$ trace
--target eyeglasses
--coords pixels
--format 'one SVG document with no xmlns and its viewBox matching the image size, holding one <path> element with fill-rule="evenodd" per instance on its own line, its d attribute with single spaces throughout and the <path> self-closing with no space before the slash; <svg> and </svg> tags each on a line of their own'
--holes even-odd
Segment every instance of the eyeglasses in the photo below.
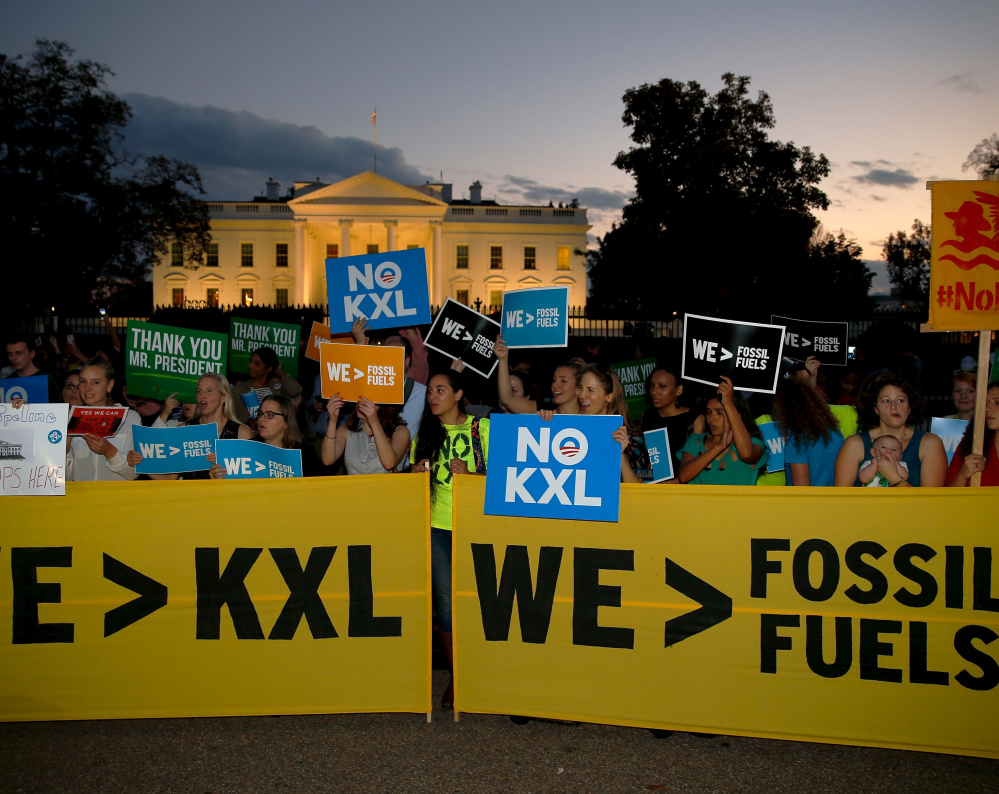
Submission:
<svg viewBox="0 0 999 794">
<path fill-rule="evenodd" d="M 265 418 L 272 419 L 276 416 L 286 417 L 286 415 L 280 412 L 271 411 L 260 411 L 258 415 Z"/>
<path fill-rule="evenodd" d="M 78 391 L 79 387 L 78 384 L 68 383 L 64 385 L 63 390 Z"/>
</svg>

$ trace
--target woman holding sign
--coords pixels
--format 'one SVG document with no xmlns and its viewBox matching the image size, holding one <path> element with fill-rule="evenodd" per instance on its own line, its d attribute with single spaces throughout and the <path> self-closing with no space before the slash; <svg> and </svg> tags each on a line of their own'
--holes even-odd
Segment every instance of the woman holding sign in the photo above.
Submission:
<svg viewBox="0 0 999 794">
<path fill-rule="evenodd" d="M 508 413 L 523 414 L 536 413 L 540 407 L 537 401 L 526 396 L 517 394 L 512 382 L 509 361 L 509 349 L 503 341 L 502 335 L 498 335 L 493 351 L 498 361 L 498 379 L 497 383 L 500 406 Z M 580 366 L 571 362 L 566 362 L 559 365 L 554 372 L 551 387 L 555 414 L 581 414 L 577 393 L 579 387 L 581 370 Z"/>
<path fill-rule="evenodd" d="M 879 471 L 892 487 L 939 487 L 944 485 L 948 466 L 943 443 L 937 435 L 914 429 L 924 420 L 925 408 L 919 394 L 907 381 L 888 371 L 881 371 L 868 378 L 861 387 L 856 408 L 861 432 L 846 439 L 837 457 L 834 484 L 841 487 L 862 486 L 858 473 L 864 461 L 877 459 Z M 889 456 L 871 453 L 874 446 L 873 441 L 883 435 L 892 435 L 902 444 L 901 462 L 905 463 L 909 473 L 908 481 L 901 476 L 896 461 Z"/>
<path fill-rule="evenodd" d="M 106 481 L 135 480 L 138 476 L 133 466 L 129 465 L 128 454 L 133 451 L 132 427 L 142 423 L 137 413 L 128 409 L 124 420 L 111 437 L 102 437 L 90 433 L 69 438 L 65 480 L 70 481 Z M 115 403 L 111 396 L 115 383 L 113 366 L 103 358 L 91 358 L 82 366 L 80 372 L 79 391 L 83 405 L 93 407 L 124 407 Z"/>
<path fill-rule="evenodd" d="M 986 430 L 984 436 L 983 455 L 972 454 L 972 439 L 974 427 L 973 423 L 968 426 L 964 437 L 956 450 L 947 474 L 947 485 L 953 487 L 963 487 L 968 485 L 971 477 L 975 473 L 981 473 L 980 485 L 999 487 L 999 383 L 993 383 L 987 391 L 985 413 Z"/>
<path fill-rule="evenodd" d="M 621 447 L 621 481 L 627 483 L 639 483 L 652 479 L 651 465 L 643 434 L 630 420 L 626 398 L 618 374 L 605 365 L 594 363 L 582 367 L 578 395 L 581 415 L 621 415 L 624 424 L 612 434 Z"/>
<path fill-rule="evenodd" d="M 234 401 L 236 417 L 239 421 L 254 426 L 256 421 L 252 416 L 242 397 L 253 393 L 261 405 L 266 398 L 272 394 L 283 395 L 293 399 L 296 410 L 301 401 L 302 388 L 294 379 L 281 373 L 279 359 L 272 347 L 261 347 L 252 352 L 248 365 L 250 380 L 237 383 L 232 390 L 238 399 Z"/>
<path fill-rule="evenodd" d="M 377 405 L 363 396 L 358 400 L 355 410 L 343 426 L 337 426 L 340 411 L 345 403 L 337 393 L 330 398 L 327 404 L 329 422 L 321 447 L 322 463 L 329 467 L 343 456 L 347 475 L 391 473 L 406 455 L 410 444 L 410 433 L 401 415 L 401 405 Z M 335 428 L 335 435 L 330 435 L 329 428 Z"/>
<path fill-rule="evenodd" d="M 248 427 L 236 420 L 233 405 L 234 401 L 228 380 L 219 373 L 208 372 L 199 377 L 196 389 L 196 400 L 190 424 L 210 424 L 214 422 L 218 427 L 218 439 L 251 439 L 252 433 Z M 209 479 L 209 470 L 178 474 L 149 474 L 150 479 L 175 480 L 179 478 L 187 479 Z M 143 458 L 139 452 L 133 451 L 128 454 L 128 464 L 135 466 L 142 462 Z M 173 394 L 166 400 L 166 405 L 177 402 Z M 209 453 L 206 460 L 210 463 L 214 463 L 214 453 Z"/>
<path fill-rule="evenodd" d="M 413 473 L 430 473 L 431 518 L 432 588 L 440 638 L 452 672 L 451 568 L 452 490 L 454 474 L 485 474 L 489 439 L 489 419 L 468 416 L 461 408 L 464 393 L 461 375 L 453 369 L 432 376 L 428 383 L 426 404 L 418 433 L 412 445 L 410 457 Z M 441 704 L 446 708 L 453 705 L 453 673 Z"/>
<path fill-rule="evenodd" d="M 708 433 L 693 433 L 677 455 L 681 460 L 678 476 L 681 483 L 728 485 L 755 485 L 758 473 L 763 467 L 768 457 L 761 431 L 754 421 L 745 400 L 736 393 L 732 381 L 723 376 L 717 394 L 708 400 L 705 412 Z"/>
</svg>

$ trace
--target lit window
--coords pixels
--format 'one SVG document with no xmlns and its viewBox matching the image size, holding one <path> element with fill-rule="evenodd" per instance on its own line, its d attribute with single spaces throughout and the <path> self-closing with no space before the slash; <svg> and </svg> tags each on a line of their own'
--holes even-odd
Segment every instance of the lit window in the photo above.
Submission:
<svg viewBox="0 0 999 794">
<path fill-rule="evenodd" d="M 406 250 L 415 250 L 421 247 L 417 244 L 407 244 L 406 246 Z"/>
<path fill-rule="evenodd" d="M 254 263 L 253 248 L 253 243 L 241 243 L 241 267 L 253 267 Z"/>
<path fill-rule="evenodd" d="M 326 258 L 339 258 L 339 244 L 329 244 L 329 242 L 326 246 Z"/>
<path fill-rule="evenodd" d="M 379 248 L 378 244 L 367 244 L 367 254 L 376 254 L 379 252 Z"/>
<path fill-rule="evenodd" d="M 502 307 L 503 297 L 503 290 L 490 290 L 490 311 L 497 311 Z"/>
<path fill-rule="evenodd" d="M 218 308 L 219 304 L 219 288 L 208 288 L 206 291 L 206 303 L 208 307 Z"/>
<path fill-rule="evenodd" d="M 276 259 L 275 263 L 276 267 L 288 267 L 289 263 L 288 252 L 288 243 L 276 243 Z"/>
<path fill-rule="evenodd" d="M 457 302 L 461 303 L 467 306 L 469 305 L 469 289 L 457 289 L 456 292 L 456 298 Z"/>
<path fill-rule="evenodd" d="M 171 244 L 171 266 L 176 267 L 183 267 L 183 246 L 179 243 L 175 242 Z"/>
<path fill-rule="evenodd" d="M 502 269 L 503 257 L 503 251 L 502 246 L 490 246 L 490 269 Z"/>
<path fill-rule="evenodd" d="M 469 265 L 469 245 L 456 245 L 456 269 L 467 269 Z"/>
<path fill-rule="evenodd" d="M 569 246 L 557 246 L 557 270 L 570 270 L 570 250 Z"/>
<path fill-rule="evenodd" d="M 213 242 L 208 244 L 206 266 L 211 267 L 219 267 L 219 243 Z"/>
<path fill-rule="evenodd" d="M 172 305 L 175 307 L 184 307 L 184 288 L 172 288 Z"/>
<path fill-rule="evenodd" d="M 536 246 L 525 246 L 524 251 L 524 269 L 529 269 L 533 270 L 536 269 Z"/>
<path fill-rule="evenodd" d="M 276 291 L 275 303 L 278 308 L 288 308 L 288 288 L 277 288 Z"/>
<path fill-rule="evenodd" d="M 241 306 L 249 306 L 253 305 L 253 288 L 242 288 L 241 291 Z"/>
</svg>

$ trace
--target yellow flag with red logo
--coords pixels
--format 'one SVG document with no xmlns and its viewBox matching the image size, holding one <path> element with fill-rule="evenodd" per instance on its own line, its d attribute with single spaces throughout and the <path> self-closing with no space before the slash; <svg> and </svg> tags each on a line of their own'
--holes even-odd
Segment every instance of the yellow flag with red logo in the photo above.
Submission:
<svg viewBox="0 0 999 794">
<path fill-rule="evenodd" d="M 929 322 L 938 330 L 986 330 L 999 329 L 999 181 L 952 181 L 931 183 L 932 210 L 931 282 Z"/>
</svg>

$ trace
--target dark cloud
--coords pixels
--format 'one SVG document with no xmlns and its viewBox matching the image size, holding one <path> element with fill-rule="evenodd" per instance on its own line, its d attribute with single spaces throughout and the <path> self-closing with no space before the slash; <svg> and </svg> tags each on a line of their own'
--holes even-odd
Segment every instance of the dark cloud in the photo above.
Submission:
<svg viewBox="0 0 999 794">
<path fill-rule="evenodd" d="M 265 181 L 272 176 L 286 188 L 293 182 L 317 178 L 330 183 L 373 168 L 372 142 L 352 137 L 332 137 L 315 127 L 297 125 L 265 118 L 248 111 L 233 111 L 210 106 L 197 107 L 143 94 L 124 95 L 135 115 L 126 130 L 125 146 L 132 153 L 165 155 L 198 165 L 210 200 L 243 200 L 263 193 Z M 406 162 L 402 149 L 378 147 L 378 173 L 404 184 L 423 184 L 428 178 Z"/>
<path fill-rule="evenodd" d="M 560 202 L 567 204 L 577 198 L 581 206 L 591 210 L 619 212 L 631 197 L 630 193 L 594 187 L 575 188 L 571 186 L 561 187 L 544 185 L 528 178 L 506 175 L 496 191 L 507 201 L 531 204 L 545 205 L 551 202 L 556 205 Z"/>
<path fill-rule="evenodd" d="M 939 81 L 939 85 L 959 93 L 966 93 L 979 94 L 983 93 L 983 89 L 977 77 L 974 72 L 965 72 L 949 76 Z"/>
<path fill-rule="evenodd" d="M 906 169 L 898 168 L 891 170 L 879 168 L 868 168 L 865 173 L 852 177 L 856 182 L 892 187 L 909 188 L 921 180 Z M 854 165 L 862 165 L 860 162 Z"/>
</svg>

